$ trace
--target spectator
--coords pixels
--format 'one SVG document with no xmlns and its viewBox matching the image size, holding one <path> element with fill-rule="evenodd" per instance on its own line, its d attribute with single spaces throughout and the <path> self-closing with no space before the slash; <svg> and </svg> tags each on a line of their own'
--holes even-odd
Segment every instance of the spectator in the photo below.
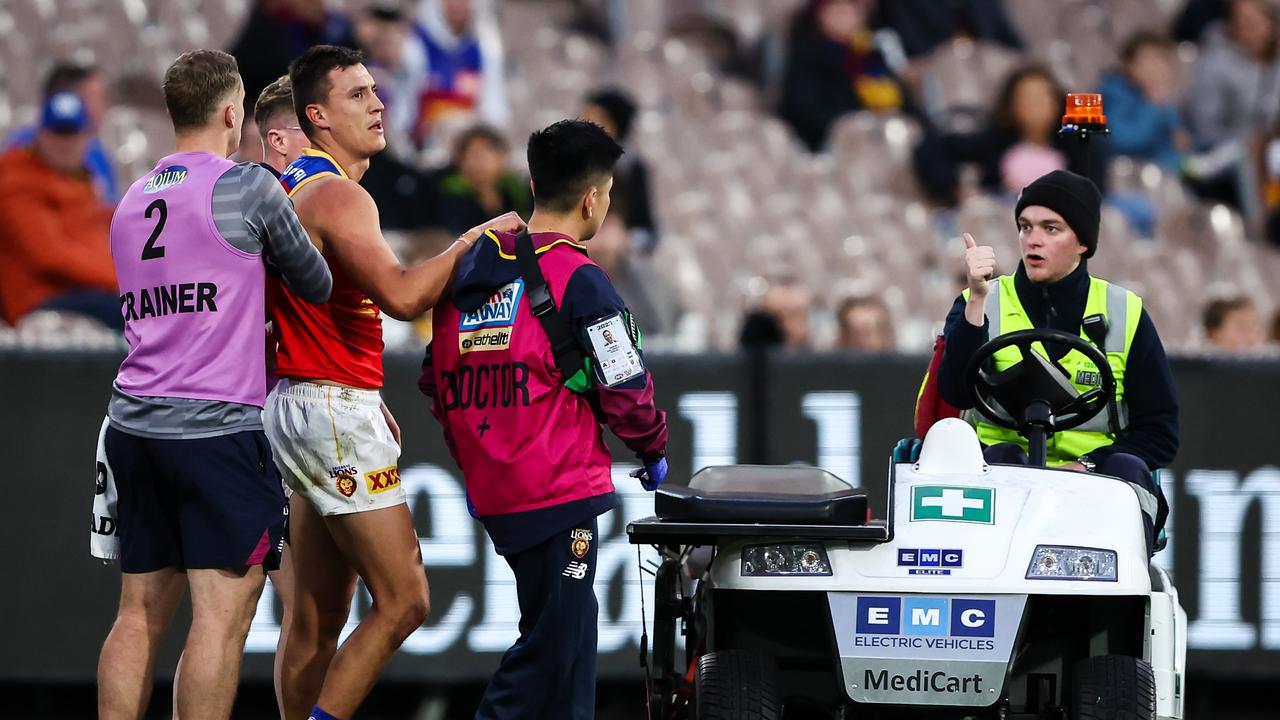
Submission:
<svg viewBox="0 0 1280 720">
<path fill-rule="evenodd" d="M 230 51 L 237 59 L 244 84 L 247 114 L 252 112 L 252 104 L 265 87 L 287 72 L 291 60 L 313 45 L 326 44 L 356 47 L 351 24 L 346 16 L 328 9 L 326 0 L 257 0 Z M 243 135 L 250 136 L 256 134 L 256 128 L 245 127 Z"/>
<path fill-rule="evenodd" d="M 565 26 L 568 31 L 576 35 L 583 35 L 611 47 L 617 44 L 619 38 L 625 34 L 624 28 L 627 20 L 625 5 L 607 0 L 603 2 L 596 0 L 569 0 L 570 8 Z"/>
<path fill-rule="evenodd" d="M 418 96 L 426 82 L 426 67 L 420 62 L 414 62 L 409 39 L 412 28 L 401 7 L 401 3 L 393 0 L 376 0 L 357 17 L 354 28 L 357 45 L 366 55 L 365 66 L 373 76 L 377 85 L 377 94 L 385 107 L 383 113 L 388 152 L 395 154 L 400 160 L 412 163 L 415 152 L 411 138 L 418 112 Z"/>
<path fill-rule="evenodd" d="M 1199 43 L 1206 29 L 1214 24 L 1227 18 L 1230 0 L 1188 0 L 1173 25 L 1173 39 L 1178 42 L 1186 42 Z"/>
<path fill-rule="evenodd" d="M 954 205 L 960 198 L 958 166 L 973 162 L 980 167 L 980 182 L 983 189 L 992 192 L 1011 194 L 1053 170 L 1066 169 L 1089 178 L 1101 189 L 1105 189 L 1106 149 L 1103 142 L 1082 143 L 1076 137 L 1058 135 L 1065 97 L 1061 87 L 1046 67 L 1032 65 L 1014 71 L 1004 82 L 987 127 L 974 134 L 935 135 L 929 132 L 916 151 L 916 165 L 922 184 L 937 200 Z"/>
<path fill-rule="evenodd" d="M 894 352 L 896 348 L 893 328 L 887 308 L 880 299 L 870 296 L 858 296 L 845 299 L 840 305 L 836 315 L 839 329 L 838 348 L 861 353 L 885 353 Z"/>
<path fill-rule="evenodd" d="M 460 112 L 473 112 L 483 121 L 494 126 L 505 126 L 511 115 L 505 95 L 502 46 L 491 13 L 481 13 L 473 0 L 420 0 L 412 51 L 427 70 L 427 83 L 420 97 L 415 136 L 421 144 L 429 136 L 433 125 L 450 115 Z"/>
<path fill-rule="evenodd" d="M 452 165 L 441 171 L 437 185 L 438 196 L 435 222 L 456 236 L 492 217 L 512 210 L 527 218 L 532 206 L 532 199 L 527 183 L 510 170 L 509 147 L 505 138 L 496 130 L 486 125 L 477 125 L 463 132 L 455 141 Z"/>
<path fill-rule="evenodd" d="M 1171 170 L 1177 170 L 1183 152 L 1190 150 L 1190 137 L 1181 126 L 1181 120 L 1175 102 L 1173 44 L 1161 35 L 1151 32 L 1139 32 L 1127 40 L 1122 50 L 1123 69 L 1104 75 L 1101 86 L 1110 132 L 1108 140 L 1113 153 L 1156 162 Z"/>
<path fill-rule="evenodd" d="M 1269 132 L 1280 120 L 1280 62 L 1277 58 L 1277 29 L 1275 11 L 1263 0 L 1232 0 L 1226 25 L 1217 25 L 1207 32 L 1186 100 L 1185 115 L 1196 155 L 1188 160 L 1186 169 L 1193 186 L 1202 196 L 1234 204 L 1252 215 L 1252 183 L 1240 172 L 1249 170 L 1244 160 L 1258 133 Z"/>
<path fill-rule="evenodd" d="M 72 91 L 53 94 L 45 100 L 32 146 L 12 148 L 0 160 L 0 317 L 13 326 L 24 316 L 37 309 L 59 310 L 91 316 L 109 327 L 124 329 L 108 240 L 112 209 L 99 199 L 85 167 L 85 155 L 93 136 L 88 106 Z"/>
<path fill-rule="evenodd" d="M 679 13 L 672 17 L 666 25 L 667 37 L 697 48 L 707 65 L 708 70 L 717 75 L 737 78 L 748 81 L 761 81 L 765 69 L 761 63 L 767 62 L 763 56 L 767 52 L 758 47 L 753 47 L 740 36 L 733 22 L 723 13 L 693 10 Z"/>
<path fill-rule="evenodd" d="M 781 278 L 770 283 L 761 299 L 760 306 L 745 316 L 740 336 L 740 345 L 745 349 L 761 349 L 779 345 L 789 350 L 809 350 L 811 346 L 810 321 L 813 299 L 810 290 L 793 278 Z"/>
<path fill-rule="evenodd" d="M 1274 246 L 1280 247 L 1280 208 L 1272 207 L 1265 221 L 1264 233 L 1268 241 Z"/>
<path fill-rule="evenodd" d="M 1212 300 L 1205 308 L 1202 321 L 1207 343 L 1211 351 L 1223 354 L 1242 355 L 1255 353 L 1263 348 L 1265 341 L 1264 330 L 1254 302 L 1245 297 L 1237 296 Z"/>
<path fill-rule="evenodd" d="M 859 110 L 890 112 L 903 109 L 907 99 L 903 85 L 886 62 L 884 52 L 871 28 L 872 0 L 815 0 L 799 12 L 792 21 L 780 109 L 780 114 L 812 151 L 824 148 L 829 127 L 841 116 Z"/>
<path fill-rule="evenodd" d="M 361 181 L 379 207 L 379 218 L 382 229 L 390 231 L 418 231 L 432 226 L 435 193 L 431 176 L 416 167 L 416 148 L 412 138 L 417 118 L 419 94 L 426 82 L 426 65 L 416 41 L 410 42 L 413 28 L 402 10 L 402 3 L 391 0 L 376 0 L 357 17 L 354 30 L 358 46 L 366 55 L 365 65 L 376 80 L 378 96 L 385 106 L 383 114 L 387 143 L 387 150 L 372 157 L 369 168 Z"/>
<path fill-rule="evenodd" d="M 674 333 L 680 311 L 673 293 L 667 285 L 663 273 L 658 272 L 648 258 L 635 252 L 621 218 L 615 218 L 612 211 L 588 245 L 588 255 L 608 276 L 632 314 L 642 333 L 648 336 L 664 336 Z"/>
<path fill-rule="evenodd" d="M 1274 246 L 1280 249 L 1280 128 L 1276 128 L 1259 146 L 1259 157 L 1255 158 L 1261 180 L 1259 188 L 1260 202 L 1264 209 L 1263 228 L 1264 236 Z"/>
<path fill-rule="evenodd" d="M 1003 45 L 1021 51 L 1023 44 L 1013 24 L 1007 15 L 1001 0 L 880 0 L 880 8 L 885 25 L 896 32 L 907 55 L 913 58 L 925 55 L 938 46 L 960 35 Z"/>
<path fill-rule="evenodd" d="M 657 233 L 651 206 L 648 165 L 639 154 L 629 150 L 615 167 L 610 216 L 619 218 L 630 235 L 632 246 L 645 253 L 651 253 L 657 244 Z M 599 125 L 625 148 L 637 110 L 635 104 L 625 92 L 617 88 L 610 88 L 592 93 L 586 97 L 582 117 Z"/>
<path fill-rule="evenodd" d="M 94 66 L 69 63 L 59 63 L 54 66 L 46 77 L 43 89 L 43 97 L 47 98 L 62 92 L 73 92 L 79 96 L 88 114 L 91 137 L 82 163 L 93 182 L 98 195 L 103 201 L 114 203 L 118 197 L 118 188 L 109 155 L 97 136 L 97 132 L 108 107 L 108 95 L 105 81 L 98 69 Z M 8 147 L 31 147 L 37 134 L 37 126 L 33 124 L 19 129 L 9 138 Z"/>
<path fill-rule="evenodd" d="M 401 231 L 417 231 L 440 225 L 440 218 L 436 215 L 437 191 L 432 175 L 409 164 L 390 152 L 385 151 L 370 157 L 370 165 L 360 183 L 371 195 L 378 207 L 380 225 L 384 230 Z"/>
</svg>

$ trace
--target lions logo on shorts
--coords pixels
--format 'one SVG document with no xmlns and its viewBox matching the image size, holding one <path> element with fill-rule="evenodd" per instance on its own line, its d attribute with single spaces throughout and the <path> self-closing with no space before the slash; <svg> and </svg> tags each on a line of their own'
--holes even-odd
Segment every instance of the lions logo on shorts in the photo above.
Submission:
<svg viewBox="0 0 1280 720">
<path fill-rule="evenodd" d="M 590 542 L 592 538 L 592 534 L 589 530 L 581 529 L 575 529 L 571 531 L 571 550 L 575 557 L 581 559 L 587 554 L 590 548 Z"/>
<path fill-rule="evenodd" d="M 349 498 L 355 493 L 356 485 L 354 478 L 348 474 L 342 473 L 337 476 L 336 481 L 337 490 L 344 496 Z"/>
</svg>

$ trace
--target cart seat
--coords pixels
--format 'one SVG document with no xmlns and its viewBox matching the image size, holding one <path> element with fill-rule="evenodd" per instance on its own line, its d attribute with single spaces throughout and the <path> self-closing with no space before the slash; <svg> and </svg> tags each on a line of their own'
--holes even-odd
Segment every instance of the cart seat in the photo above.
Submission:
<svg viewBox="0 0 1280 720">
<path fill-rule="evenodd" d="M 865 491 L 854 487 L 830 472 L 811 466 L 734 465 L 706 467 L 692 476 L 686 486 L 665 483 L 656 493 L 655 510 L 659 519 L 665 521 L 721 523 L 757 523 L 811 525 L 865 525 L 868 520 L 868 501 Z"/>
</svg>

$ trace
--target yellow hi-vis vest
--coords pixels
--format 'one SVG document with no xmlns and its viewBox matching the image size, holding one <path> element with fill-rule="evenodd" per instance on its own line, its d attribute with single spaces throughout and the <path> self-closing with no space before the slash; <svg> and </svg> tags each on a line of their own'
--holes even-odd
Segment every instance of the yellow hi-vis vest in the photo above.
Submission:
<svg viewBox="0 0 1280 720">
<path fill-rule="evenodd" d="M 1120 431 L 1128 426 L 1127 406 L 1124 400 L 1124 376 L 1128 356 L 1142 311 L 1142 301 L 1136 294 L 1120 286 L 1091 277 L 1083 318 L 1100 314 L 1106 319 L 1108 329 L 1103 349 L 1116 381 L 1116 406 Z M 1093 450 L 1114 443 L 1115 435 L 1109 426 L 1109 413 L 1105 410 L 1090 421 L 1074 429 L 1057 433 L 1048 439 L 1047 459 L 1050 466 L 1070 463 Z M 989 339 L 1034 327 L 1017 295 L 1014 276 L 1005 274 L 990 282 L 984 310 L 989 326 Z M 1081 393 L 1102 385 L 1097 368 L 1082 352 L 1072 349 L 1057 362 L 1069 373 L 1071 381 Z M 975 425 L 980 441 L 985 445 L 1013 442 L 1027 449 L 1027 441 L 1016 432 L 984 421 L 977 410 L 965 412 L 965 417 Z M 996 371 L 1002 371 L 1021 361 L 1021 353 L 1014 347 L 1007 347 L 996 353 L 993 359 Z M 1047 359 L 1049 355 L 1040 342 L 1032 347 Z M 970 293 L 967 288 L 963 293 L 966 302 Z M 1091 343 L 1081 328 L 1081 337 Z"/>
</svg>

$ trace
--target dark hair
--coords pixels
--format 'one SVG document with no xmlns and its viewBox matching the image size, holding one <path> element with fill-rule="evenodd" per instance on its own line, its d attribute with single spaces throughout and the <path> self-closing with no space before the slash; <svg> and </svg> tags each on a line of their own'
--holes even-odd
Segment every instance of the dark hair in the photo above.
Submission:
<svg viewBox="0 0 1280 720">
<path fill-rule="evenodd" d="M 1232 25 L 1237 8 L 1245 2 L 1256 2 L 1260 7 L 1262 11 L 1268 18 L 1271 24 L 1271 31 L 1267 49 L 1264 59 L 1271 62 L 1280 50 L 1277 46 L 1280 29 L 1280 17 L 1278 17 L 1277 7 L 1275 3 L 1268 0 L 1231 0 L 1227 18 L 1228 26 Z M 1231 37 L 1233 44 L 1236 39 Z"/>
<path fill-rule="evenodd" d="M 477 124 L 469 127 L 462 131 L 454 140 L 452 158 L 455 165 L 460 163 L 463 155 L 471 143 L 478 140 L 489 143 L 499 150 L 505 153 L 510 147 L 505 137 L 494 127 L 483 124 Z"/>
<path fill-rule="evenodd" d="M 286 113 L 293 116 L 295 111 L 292 96 L 292 86 L 288 76 L 284 75 L 265 87 L 259 95 L 254 106 L 253 115 L 262 139 L 266 138 L 271 120 L 277 116 Z"/>
<path fill-rule="evenodd" d="M 637 109 L 635 104 L 625 92 L 618 88 L 607 88 L 589 94 L 585 99 L 586 103 L 599 107 L 610 117 L 617 130 L 617 138 L 618 142 L 624 142 L 629 135 L 635 114 Z"/>
<path fill-rule="evenodd" d="M 1121 60 L 1126 64 L 1132 62 L 1139 52 L 1146 47 L 1154 47 L 1162 50 L 1171 49 L 1173 45 L 1172 41 L 1163 34 L 1149 30 L 1142 30 L 1133 34 L 1124 42 L 1121 52 Z"/>
<path fill-rule="evenodd" d="M 1249 298 L 1242 296 L 1213 299 L 1205 307 L 1202 318 L 1203 327 L 1206 333 L 1211 333 L 1219 329 L 1231 313 L 1241 310 L 1253 308 L 1255 304 Z"/>
<path fill-rule="evenodd" d="M 305 109 L 308 105 L 324 102 L 333 87 L 328 75 L 333 69 L 351 67 L 363 63 L 365 59 L 363 52 L 349 48 L 330 45 L 317 45 L 310 48 L 291 62 L 289 69 L 289 77 L 292 84 L 294 109 L 304 133 L 311 139 L 315 129 L 306 114 Z"/>
<path fill-rule="evenodd" d="M 877 321 L 878 328 L 884 335 L 891 351 L 896 344 L 894 328 L 890 315 L 888 307 L 880 297 L 872 295 L 857 295 L 844 298 L 839 304 L 835 315 L 840 337 L 840 345 L 849 349 L 857 349 L 850 345 L 846 344 L 847 336 L 846 318 L 851 311 L 861 308 L 867 308 L 877 312 L 878 316 Z"/>
<path fill-rule="evenodd" d="M 163 82 L 163 90 L 167 109 L 176 132 L 201 128 L 208 123 L 219 102 L 242 85 L 236 60 L 230 54 L 217 50 L 195 50 L 180 55 L 166 71 Z"/>
<path fill-rule="evenodd" d="M 98 74 L 96 66 L 65 62 L 55 64 L 50 70 L 46 76 L 43 88 L 44 96 L 48 97 L 61 92 L 76 92 L 79 85 L 87 79 Z"/>
<path fill-rule="evenodd" d="M 367 7 L 366 16 L 384 22 L 399 22 L 404 20 L 404 12 L 399 2 L 392 0 L 378 0 Z"/>
<path fill-rule="evenodd" d="M 562 120 L 530 135 L 527 155 L 530 174 L 533 183 L 535 206 L 555 212 L 568 212 L 588 188 L 613 172 L 614 166 L 623 153 L 621 146 L 598 125 L 584 120 Z"/>
<path fill-rule="evenodd" d="M 992 123 L 1003 130 L 1017 130 L 1017 125 L 1013 116 L 1012 107 L 1013 97 L 1019 85 L 1025 80 L 1033 78 L 1045 79 L 1051 86 L 1052 95 L 1064 104 L 1059 111 L 1065 108 L 1065 95 L 1060 84 L 1047 66 L 1032 64 L 1020 68 L 1012 72 L 1005 80 L 997 97 L 992 117 Z"/>
<path fill-rule="evenodd" d="M 836 314 L 837 320 L 842 322 L 847 313 L 852 310 L 859 307 L 870 307 L 888 313 L 888 309 L 885 303 L 878 297 L 867 295 L 860 295 L 847 297 L 839 303 Z"/>
</svg>

